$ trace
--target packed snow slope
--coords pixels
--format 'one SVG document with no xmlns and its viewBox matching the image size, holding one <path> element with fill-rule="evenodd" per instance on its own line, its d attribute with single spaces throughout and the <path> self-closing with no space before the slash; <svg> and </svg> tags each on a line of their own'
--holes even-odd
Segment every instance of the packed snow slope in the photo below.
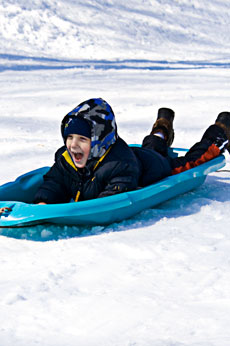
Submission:
<svg viewBox="0 0 230 346">
<path fill-rule="evenodd" d="M 229 23 L 230 19 L 229 2 L 224 0 L 128 0 L 57 0 L 36 1 L 20 0 L 0 0 L 0 30 L 1 34 L 0 41 L 1 51 L 10 54 L 38 57 L 49 57 L 71 59 L 155 59 L 166 60 L 183 59 L 208 59 L 215 60 L 220 58 L 228 59 L 230 51 Z"/>
<path fill-rule="evenodd" d="M 229 154 L 226 153 L 226 171 L 212 173 L 200 188 L 142 213 L 131 219 L 104 227 L 68 227 L 44 225 L 19 229 L 0 229 L 0 346 L 210 346 L 230 346 L 230 233 L 229 229 L 230 191 Z M 111 104 L 116 115 L 119 134 L 129 143 L 140 143 L 155 121 L 158 108 L 163 106 L 175 109 L 175 147 L 189 147 L 201 138 L 204 130 L 214 122 L 219 111 L 230 110 L 230 47 L 229 42 L 230 2 L 220 0 L 160 0 L 55 1 L 1 0 L 0 5 L 0 184 L 13 180 L 19 175 L 42 166 L 52 166 L 55 151 L 63 144 L 60 132 L 60 122 L 64 115 L 79 103 L 91 97 L 102 97 Z"/>
</svg>

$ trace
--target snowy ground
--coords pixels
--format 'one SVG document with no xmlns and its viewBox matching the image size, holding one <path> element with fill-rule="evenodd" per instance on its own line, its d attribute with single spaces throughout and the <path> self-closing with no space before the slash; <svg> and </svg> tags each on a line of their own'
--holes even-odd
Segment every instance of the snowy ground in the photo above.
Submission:
<svg viewBox="0 0 230 346">
<path fill-rule="evenodd" d="M 228 217 L 230 213 L 230 172 L 217 172 L 210 175 L 199 189 L 165 203 L 154 209 L 146 210 L 132 219 L 105 227 L 73 227 L 39 226 L 31 228 L 0 230 L 0 346 L 7 346 L 230 346 L 230 237 Z M 62 145 L 60 122 L 63 116 L 81 101 L 91 97 L 102 97 L 111 104 L 116 115 L 120 136 L 130 143 L 140 143 L 144 135 L 150 130 L 159 106 L 171 107 L 175 112 L 175 147 L 189 147 L 202 136 L 203 131 L 214 122 L 218 113 L 229 109 L 230 90 L 229 85 L 230 76 L 229 41 L 225 30 L 230 8 L 225 1 L 170 1 L 154 1 L 155 7 L 148 1 L 131 1 L 128 9 L 125 1 L 117 0 L 116 15 L 115 28 L 120 30 L 116 45 L 111 43 L 111 51 L 104 48 L 100 56 L 100 32 L 114 39 L 109 28 L 100 26 L 99 19 L 113 11 L 114 1 L 66 2 L 66 6 L 60 1 L 47 1 L 46 8 L 41 0 L 30 5 L 22 1 L 1 1 L 4 15 L 1 20 L 0 81 L 1 92 L 0 131 L 0 184 L 13 180 L 19 175 L 36 168 L 52 164 L 55 150 Z M 98 36 L 89 35 L 79 26 L 79 43 L 87 36 L 90 41 L 84 58 L 84 48 L 76 44 L 75 49 L 80 48 L 78 58 L 65 56 L 65 50 L 74 36 L 74 21 L 69 17 L 75 14 L 77 6 L 85 6 L 87 18 L 96 13 Z M 162 22 L 157 49 L 150 44 L 153 17 L 146 14 L 158 13 L 158 23 Z M 168 20 L 179 17 L 177 25 L 185 36 L 191 34 L 190 55 L 182 54 L 186 43 Z M 138 30 L 133 31 L 134 23 L 140 24 L 140 30 L 146 30 L 143 41 L 137 39 Z M 32 23 L 37 18 L 37 28 L 33 36 L 25 23 Z M 131 43 L 126 48 L 119 38 L 128 34 Z M 67 30 L 59 21 L 65 9 Z M 172 16 L 164 21 L 163 6 Z M 226 170 L 230 169 L 229 154 L 226 154 Z M 196 21 L 203 13 L 206 21 Z M 87 53 L 95 48 L 95 57 Z M 57 33 L 63 34 L 54 36 L 54 22 Z M 36 34 L 44 32 L 43 40 Z M 68 41 L 67 31 L 71 28 L 71 34 Z M 203 37 L 204 41 L 197 41 L 196 37 Z M 81 24 L 85 20 L 81 11 Z M 136 41 L 136 50 L 131 53 Z M 185 14 L 178 17 L 178 11 Z M 163 59 L 158 60 L 161 52 Z"/>
</svg>

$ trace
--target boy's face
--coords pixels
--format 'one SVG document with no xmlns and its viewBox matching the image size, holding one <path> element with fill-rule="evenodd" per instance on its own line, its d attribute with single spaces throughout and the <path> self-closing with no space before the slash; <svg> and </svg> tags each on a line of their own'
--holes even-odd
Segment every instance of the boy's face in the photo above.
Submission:
<svg viewBox="0 0 230 346">
<path fill-rule="evenodd" d="M 66 144 L 66 146 L 77 168 L 81 168 L 85 167 L 86 164 L 90 153 L 91 147 L 91 140 L 87 137 L 80 135 L 76 134 L 72 134 L 67 137 Z"/>
</svg>

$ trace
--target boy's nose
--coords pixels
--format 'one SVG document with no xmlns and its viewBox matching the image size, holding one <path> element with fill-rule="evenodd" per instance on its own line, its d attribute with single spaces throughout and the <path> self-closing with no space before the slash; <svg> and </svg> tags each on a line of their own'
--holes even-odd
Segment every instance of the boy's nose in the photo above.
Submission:
<svg viewBox="0 0 230 346">
<path fill-rule="evenodd" d="M 71 142 L 76 143 L 80 142 L 78 141 L 80 140 L 76 137 L 73 137 L 73 141 Z"/>
<path fill-rule="evenodd" d="M 74 147 L 79 146 L 78 139 L 74 138 L 72 141 L 72 146 Z"/>
</svg>

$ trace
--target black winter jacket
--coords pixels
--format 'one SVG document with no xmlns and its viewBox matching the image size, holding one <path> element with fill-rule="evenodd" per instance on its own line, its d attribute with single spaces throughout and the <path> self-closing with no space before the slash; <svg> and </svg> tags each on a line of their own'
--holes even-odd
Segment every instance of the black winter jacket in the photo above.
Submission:
<svg viewBox="0 0 230 346">
<path fill-rule="evenodd" d="M 59 149 L 55 155 L 55 163 L 44 177 L 44 181 L 35 196 L 34 203 L 44 202 L 47 203 L 66 203 L 72 200 L 76 201 L 93 199 L 99 197 L 108 196 L 117 193 L 137 189 L 141 167 L 139 162 L 130 147 L 119 137 L 114 145 L 113 144 L 103 157 L 99 160 L 93 159 L 89 160 L 85 168 L 81 169 L 77 169 L 73 164 L 71 166 L 71 160 L 65 146 Z"/>
</svg>

